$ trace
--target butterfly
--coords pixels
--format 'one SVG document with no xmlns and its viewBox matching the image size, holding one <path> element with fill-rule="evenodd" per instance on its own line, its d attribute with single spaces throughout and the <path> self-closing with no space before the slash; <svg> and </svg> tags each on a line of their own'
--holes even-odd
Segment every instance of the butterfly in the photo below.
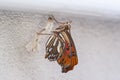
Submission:
<svg viewBox="0 0 120 80">
<path fill-rule="evenodd" d="M 46 51 L 45 58 L 46 58 L 50 61 L 57 61 L 57 63 L 61 66 L 62 70 L 62 73 L 66 73 L 71 70 L 73 70 L 74 66 L 78 64 L 78 59 L 75 45 L 70 32 L 71 26 L 68 22 L 66 23 L 62 23 L 64 24 L 58 25 L 60 26 L 53 31 L 51 32 L 53 33 L 48 39 L 46 43 Z"/>
</svg>

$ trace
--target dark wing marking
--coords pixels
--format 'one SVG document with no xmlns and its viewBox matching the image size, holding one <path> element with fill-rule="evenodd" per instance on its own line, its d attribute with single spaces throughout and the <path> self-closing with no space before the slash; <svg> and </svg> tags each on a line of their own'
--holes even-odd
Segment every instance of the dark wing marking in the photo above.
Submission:
<svg viewBox="0 0 120 80">
<path fill-rule="evenodd" d="M 61 57 L 60 56 L 63 51 L 62 47 L 63 49 L 62 45 L 63 47 L 63 43 L 55 36 L 50 36 L 50 37 L 47 42 L 46 49 L 46 53 L 45 58 L 48 58 L 48 60 L 53 61 L 57 60 L 59 58 L 57 57 Z M 50 40 L 49 41 L 49 39 L 50 39 Z"/>
</svg>

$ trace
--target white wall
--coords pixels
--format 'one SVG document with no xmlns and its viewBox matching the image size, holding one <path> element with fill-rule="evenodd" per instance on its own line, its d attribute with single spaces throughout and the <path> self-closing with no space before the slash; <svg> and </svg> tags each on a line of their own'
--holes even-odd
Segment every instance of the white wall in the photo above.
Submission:
<svg viewBox="0 0 120 80">
<path fill-rule="evenodd" d="M 120 19 L 115 19 L 103 17 L 97 17 L 82 15 L 76 15 L 64 14 L 62 13 L 58 15 L 55 14 L 55 17 L 59 20 L 65 20 L 69 19 L 73 21 L 72 28 L 72 35 L 75 42 L 79 59 L 79 63 L 74 69 L 74 70 L 67 73 L 61 73 L 61 67 L 55 62 L 48 62 L 50 61 L 44 59 L 45 49 L 44 45 L 47 39 L 42 40 L 41 45 L 41 49 L 40 53 L 28 53 L 25 48 L 25 45 L 30 41 L 34 34 L 39 28 L 40 26 L 38 25 L 44 26 L 47 19 L 47 17 L 45 14 L 43 15 L 36 13 L 15 12 L 9 11 L 0 11 L 0 80 L 120 80 L 120 61 L 120 36 L 120 22 L 119 24 Z"/>
<path fill-rule="evenodd" d="M 109 15 L 113 14 L 116 15 L 120 14 L 120 1 L 118 0 L 0 0 L 0 8 L 5 9 L 23 10 L 39 10 L 44 9 L 42 10 L 57 11 L 63 11 L 76 12 L 80 12 L 95 13 L 93 14 L 97 13 L 108 14 L 106 15 L 110 14 Z"/>
</svg>

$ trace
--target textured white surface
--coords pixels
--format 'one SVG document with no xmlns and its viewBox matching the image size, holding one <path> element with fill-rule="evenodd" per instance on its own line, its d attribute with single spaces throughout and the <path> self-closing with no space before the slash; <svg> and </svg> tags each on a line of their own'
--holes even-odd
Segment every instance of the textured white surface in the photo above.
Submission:
<svg viewBox="0 0 120 80">
<path fill-rule="evenodd" d="M 119 14 L 120 16 L 120 0 L 34 0 L 36 1 L 32 0 L 0 0 L 0 9 L 10 9 L 14 10 L 12 9 L 19 10 L 34 10 L 38 11 L 42 9 L 42 10 L 53 11 L 58 11 L 71 12 L 76 13 L 81 12 L 79 13 L 84 12 L 89 12 L 86 14 L 90 14 L 91 16 L 91 12 L 93 14 L 99 13 L 110 15 L 112 14 L 117 15 Z"/>
<path fill-rule="evenodd" d="M 61 67 L 55 62 L 49 62 L 48 60 L 44 59 L 45 50 L 45 46 L 44 46 L 47 39 L 47 35 L 40 44 L 41 45 L 40 49 L 41 49 L 40 53 L 28 53 L 25 48 L 25 46 L 32 38 L 35 32 L 39 30 L 40 26 L 45 26 L 48 16 L 45 15 L 47 14 L 32 13 L 22 12 L 4 11 L 0 11 L 0 80 L 120 80 L 120 36 L 120 19 L 116 19 L 104 17 L 97 17 L 81 15 L 77 15 L 61 14 L 55 14 L 55 17 L 59 20 L 65 20 L 69 19 L 73 21 L 72 26 L 72 35 L 75 42 L 78 54 L 79 59 L 79 63 L 74 69 L 74 70 L 67 73 L 61 73 Z"/>
</svg>

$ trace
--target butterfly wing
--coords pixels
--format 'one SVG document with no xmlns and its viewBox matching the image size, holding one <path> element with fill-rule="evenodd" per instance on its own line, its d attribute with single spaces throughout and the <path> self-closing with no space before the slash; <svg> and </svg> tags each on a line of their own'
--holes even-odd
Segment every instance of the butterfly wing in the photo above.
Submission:
<svg viewBox="0 0 120 80">
<path fill-rule="evenodd" d="M 58 59 L 58 56 L 59 58 L 62 52 L 63 54 L 62 50 L 63 52 L 63 46 L 62 48 L 63 44 L 55 35 L 51 35 L 53 36 L 50 36 L 46 44 L 46 53 L 45 58 L 48 58 L 49 61 L 54 61 Z"/>
<path fill-rule="evenodd" d="M 62 69 L 62 72 L 66 73 L 67 72 L 71 70 L 73 70 L 74 66 L 78 64 L 78 59 L 76 50 L 74 42 L 68 29 L 70 28 L 64 28 L 63 26 L 63 30 L 62 28 L 58 29 L 59 31 L 57 34 L 57 36 L 54 35 L 50 36 L 46 44 L 46 53 L 45 58 L 48 58 L 49 61 L 56 61 L 57 59 L 58 64 L 61 65 Z M 69 26 L 64 26 L 66 27 L 67 27 Z M 55 32 L 54 34 L 56 34 Z"/>
<path fill-rule="evenodd" d="M 63 39 L 65 43 L 65 46 L 64 51 L 61 57 L 57 60 L 58 64 L 60 64 L 62 68 L 62 72 L 68 72 L 68 71 L 73 69 L 76 64 L 77 66 L 78 62 L 78 61 L 76 49 L 72 38 L 69 31 L 67 30 L 63 30 L 65 31 L 60 32 L 61 36 Z"/>
</svg>

